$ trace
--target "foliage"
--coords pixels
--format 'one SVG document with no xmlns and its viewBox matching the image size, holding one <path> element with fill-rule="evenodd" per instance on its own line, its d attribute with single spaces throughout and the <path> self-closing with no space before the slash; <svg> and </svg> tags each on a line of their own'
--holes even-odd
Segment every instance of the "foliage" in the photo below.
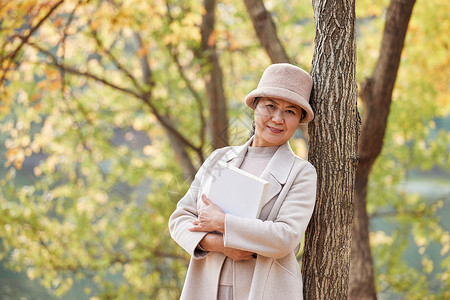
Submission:
<svg viewBox="0 0 450 300">
<path fill-rule="evenodd" d="M 188 257 L 168 236 L 167 219 L 188 186 L 166 133 L 168 128 L 160 121 L 165 120 L 181 135 L 192 143 L 189 153 L 197 166 L 201 159 L 194 148 L 198 147 L 206 155 L 212 150 L 203 140 L 201 115 L 207 116 L 203 76 L 206 72 L 200 45 L 203 8 L 197 1 L 91 0 L 0 1 L 0 146 L 3 162 L 0 171 L 0 259 L 12 269 L 26 273 L 30 279 L 37 279 L 56 295 L 63 295 L 78 279 L 88 278 L 95 284 L 86 291 L 87 297 L 107 299 L 176 299 L 180 293 Z M 375 218 L 388 211 L 384 219 L 393 220 L 394 232 L 375 233 L 373 241 L 379 288 L 422 296 L 437 289 L 425 284 L 431 277 L 441 291 L 449 290 L 448 263 L 448 236 L 436 214 L 443 203 L 440 199 L 428 205 L 425 199 L 398 191 L 398 186 L 412 170 L 438 167 L 445 172 L 448 168 L 448 132 L 433 130 L 435 116 L 445 117 L 449 114 L 448 97 L 448 37 L 442 34 L 430 39 L 436 32 L 448 30 L 448 4 L 442 0 L 432 0 L 415 9 L 397 84 L 384 151 L 372 174 L 368 207 Z M 242 1 L 226 0 L 218 3 L 216 28 L 209 42 L 215 43 L 220 54 L 230 118 L 231 143 L 238 144 L 245 140 L 251 116 L 242 108 L 241 101 L 247 92 L 254 88 L 262 70 L 270 61 L 260 48 Z M 274 16 L 280 35 L 289 55 L 301 66 L 308 70 L 313 51 L 314 25 L 310 3 L 293 3 L 289 1 L 264 1 Z M 359 1 L 358 34 L 358 75 L 360 80 L 370 73 L 377 56 L 385 3 Z M 419 247 L 424 273 L 418 272 L 405 261 L 402 250 L 412 241 Z M 430 266 L 429 248 L 436 244 L 441 248 L 443 267 Z M 436 54 L 428 60 L 427 48 L 433 48 Z M 407 290 L 412 285 L 420 290 Z M 395 254 L 390 247 L 399 248 Z"/>
<path fill-rule="evenodd" d="M 202 17 L 202 7 L 186 1 L 100 1 L 15 1 L 2 5 L 1 16 L 1 67 L 2 92 L 1 139 L 3 160 L 0 200 L 1 254 L 5 264 L 17 271 L 25 271 L 30 279 L 39 279 L 55 296 L 63 295 L 80 278 L 89 278 L 96 285 L 86 290 L 87 296 L 114 299 L 127 298 L 175 299 L 179 296 L 188 256 L 169 238 L 167 220 L 175 205 L 188 186 L 177 163 L 161 120 L 170 121 L 170 125 L 194 145 L 199 145 L 206 154 L 211 151 L 207 144 L 202 144 L 200 114 L 205 114 L 203 69 L 199 27 Z M 214 37 L 226 60 L 240 62 L 233 68 L 227 68 L 224 75 L 237 77 L 228 97 L 243 98 L 241 83 L 245 85 L 243 57 L 256 51 L 256 41 L 230 35 L 228 23 L 221 23 Z M 235 12 L 230 4 L 224 4 L 221 13 L 243 22 L 245 17 Z M 240 132 L 249 118 L 244 115 L 243 122 L 235 122 L 233 126 Z M 258 58 L 247 59 L 255 68 L 259 67 Z M 238 39 L 245 51 L 235 51 Z M 201 159 L 191 150 L 193 161 Z M 235 143 L 241 143 L 245 137 L 236 137 Z M 247 20 L 245 27 L 250 32 L 251 28 Z"/>
</svg>

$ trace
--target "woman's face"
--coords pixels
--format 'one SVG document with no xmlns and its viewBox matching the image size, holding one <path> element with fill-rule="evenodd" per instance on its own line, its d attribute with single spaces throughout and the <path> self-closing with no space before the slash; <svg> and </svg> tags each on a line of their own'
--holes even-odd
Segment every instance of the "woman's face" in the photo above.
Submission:
<svg viewBox="0 0 450 300">
<path fill-rule="evenodd" d="M 252 146 L 259 147 L 277 146 L 285 143 L 293 136 L 300 122 L 302 110 L 299 106 L 285 100 L 274 98 L 269 98 L 263 97 L 260 100 L 255 109 L 255 134 Z"/>
</svg>

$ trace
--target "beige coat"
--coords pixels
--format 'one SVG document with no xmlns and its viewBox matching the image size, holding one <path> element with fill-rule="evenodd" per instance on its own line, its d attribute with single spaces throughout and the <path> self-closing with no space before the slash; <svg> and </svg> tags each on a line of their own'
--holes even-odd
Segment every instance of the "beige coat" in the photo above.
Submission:
<svg viewBox="0 0 450 300">
<path fill-rule="evenodd" d="M 257 258 L 249 261 L 233 262 L 234 273 L 233 284 L 234 300 L 287 299 L 303 299 L 303 290 L 301 273 L 296 257 L 300 247 L 300 243 L 312 214 L 314 208 L 316 191 L 316 172 L 313 166 L 295 155 L 287 142 L 278 149 L 260 177 L 268 181 L 269 185 L 260 215 L 258 219 L 246 219 L 227 214 L 225 218 L 225 227 L 224 240 L 225 246 L 257 253 Z M 239 167 L 251 142 L 251 138 L 244 146 L 221 148 L 213 152 L 200 168 L 189 190 L 179 202 L 169 221 L 169 227 L 172 238 L 192 256 L 182 294 L 181 299 L 209 300 L 216 299 L 221 268 L 225 258 L 223 254 L 215 252 L 203 252 L 195 249 L 206 233 L 202 232 L 191 232 L 187 229 L 192 226 L 192 222 L 197 216 L 197 210 L 204 205 L 200 198 L 202 193 L 212 180 L 211 172 L 213 165 L 220 161 L 228 162 L 232 165 Z"/>
</svg>

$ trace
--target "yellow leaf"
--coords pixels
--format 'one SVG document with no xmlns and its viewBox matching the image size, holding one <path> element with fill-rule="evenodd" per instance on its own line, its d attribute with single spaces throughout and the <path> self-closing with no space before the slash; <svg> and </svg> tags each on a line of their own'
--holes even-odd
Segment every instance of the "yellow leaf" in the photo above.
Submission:
<svg viewBox="0 0 450 300">
<path fill-rule="evenodd" d="M 36 166 L 33 171 L 35 176 L 38 177 L 42 174 L 42 170 L 38 167 Z"/>
<path fill-rule="evenodd" d="M 62 24 L 64 20 L 64 18 L 63 17 L 60 17 L 56 18 L 53 22 L 54 26 L 56 27 L 60 27 Z"/>
<path fill-rule="evenodd" d="M 57 91 L 57 90 L 61 89 L 62 85 L 61 86 L 61 81 L 57 80 L 54 80 L 50 82 L 50 91 Z"/>
<path fill-rule="evenodd" d="M 29 135 L 26 135 L 22 137 L 20 143 L 21 146 L 24 147 L 28 146 L 30 144 L 31 140 Z"/>
<path fill-rule="evenodd" d="M 422 261 L 422 263 L 423 269 L 426 274 L 430 274 L 433 270 L 433 262 L 432 260 L 428 258 L 424 258 Z"/>
<path fill-rule="evenodd" d="M 147 49 L 145 47 L 141 47 L 141 49 L 140 47 L 137 53 L 138 57 L 141 58 L 145 55 L 147 54 Z"/>
<path fill-rule="evenodd" d="M 144 145 L 143 151 L 144 155 L 149 156 L 155 155 L 158 151 L 155 147 L 150 145 L 146 145 L 145 147 Z"/>
<path fill-rule="evenodd" d="M 392 237 L 388 236 L 385 232 L 381 231 L 377 231 L 375 232 L 370 232 L 370 241 L 372 245 L 377 245 L 386 244 L 388 245 L 392 243 L 393 241 Z"/>
<path fill-rule="evenodd" d="M 43 81 L 39 81 L 36 86 L 38 90 L 42 90 L 46 88 L 47 84 L 47 81 L 45 80 L 41 80 Z"/>
<path fill-rule="evenodd" d="M 7 151 L 6 156 L 7 160 L 15 159 L 14 158 L 15 156 L 18 152 L 18 147 L 13 147 L 15 148 L 12 148 Z"/>
<path fill-rule="evenodd" d="M 20 170 L 22 168 L 22 164 L 25 158 L 25 155 L 24 150 L 18 147 L 14 147 L 14 148 L 9 149 L 6 154 L 7 161 L 6 161 L 5 165 L 7 166 L 13 163 L 16 169 Z"/>
<path fill-rule="evenodd" d="M 23 161 L 16 161 L 15 160 L 14 165 L 17 170 L 21 170 L 22 169 L 22 165 Z"/>
<path fill-rule="evenodd" d="M 42 93 L 39 93 L 39 92 L 35 94 L 30 97 L 31 102 L 32 101 L 35 101 L 41 98 L 42 97 Z"/>
<path fill-rule="evenodd" d="M 216 41 L 217 36 L 217 32 L 215 29 L 209 37 L 208 40 L 208 46 L 210 47 L 214 45 Z"/>
<path fill-rule="evenodd" d="M 144 128 L 143 127 L 144 124 L 142 119 L 137 118 L 133 121 L 132 125 L 133 129 L 138 130 L 136 131 L 140 131 Z"/>
</svg>

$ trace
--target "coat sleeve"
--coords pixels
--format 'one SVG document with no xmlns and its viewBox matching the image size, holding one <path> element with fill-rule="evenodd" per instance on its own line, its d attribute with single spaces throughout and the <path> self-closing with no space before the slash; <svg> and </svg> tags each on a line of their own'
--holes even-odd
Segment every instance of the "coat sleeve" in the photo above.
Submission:
<svg viewBox="0 0 450 300">
<path fill-rule="evenodd" d="M 195 259 L 203 258 L 209 253 L 198 248 L 199 243 L 208 232 L 192 232 L 188 229 L 193 226 L 192 222 L 198 217 L 197 204 L 202 188 L 201 183 L 203 178 L 210 168 L 211 165 L 215 158 L 221 151 L 217 150 L 211 154 L 199 169 L 189 189 L 182 199 L 178 202 L 176 210 L 172 214 L 169 219 L 169 229 L 171 237 L 186 251 Z"/>
<path fill-rule="evenodd" d="M 308 163 L 297 175 L 285 197 L 279 211 L 277 218 L 273 221 L 263 221 L 259 219 L 248 219 L 227 214 L 225 220 L 225 227 L 224 242 L 225 246 L 238 249 L 254 252 L 267 257 L 281 258 L 287 255 L 295 249 L 301 241 L 313 212 L 315 203 L 317 175 L 314 167 Z"/>
</svg>

